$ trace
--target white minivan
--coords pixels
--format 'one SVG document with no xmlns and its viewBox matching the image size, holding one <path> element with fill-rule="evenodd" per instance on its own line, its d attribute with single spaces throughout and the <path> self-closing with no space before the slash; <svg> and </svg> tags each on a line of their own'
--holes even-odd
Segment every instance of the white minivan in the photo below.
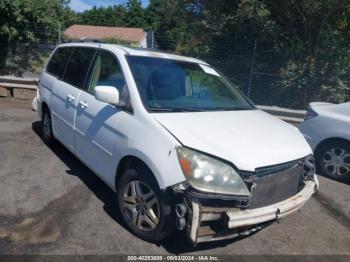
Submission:
<svg viewBox="0 0 350 262">
<path fill-rule="evenodd" d="M 47 66 L 40 78 L 37 102 L 37 109 L 42 122 L 43 140 L 51 147 L 57 139 L 116 192 L 116 199 L 123 219 L 130 230 L 139 237 L 152 242 L 160 241 L 175 230 L 183 230 L 192 243 L 231 238 L 252 233 L 284 217 L 301 208 L 317 189 L 318 183 L 315 173 L 311 149 L 299 131 L 294 127 L 258 109 L 219 72 L 205 62 L 195 59 L 143 49 L 137 49 L 115 45 L 92 43 L 71 43 L 58 46 L 51 55 Z"/>
</svg>

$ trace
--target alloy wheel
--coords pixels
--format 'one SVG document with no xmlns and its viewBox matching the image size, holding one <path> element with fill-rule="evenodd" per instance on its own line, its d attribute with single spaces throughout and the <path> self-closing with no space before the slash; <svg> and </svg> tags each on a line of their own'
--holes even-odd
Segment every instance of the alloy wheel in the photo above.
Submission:
<svg viewBox="0 0 350 262">
<path fill-rule="evenodd" d="M 330 175 L 336 177 L 343 177 L 347 175 L 350 175 L 350 154 L 346 149 L 339 147 L 334 147 L 329 149 L 328 149 L 324 154 L 322 158 L 322 164 L 324 168 L 325 171 Z"/>
<path fill-rule="evenodd" d="M 154 230 L 157 226 L 159 222 L 160 215 L 159 204 L 157 197 L 153 190 L 145 183 L 139 180 L 133 180 L 128 183 L 125 188 L 123 196 L 123 210 L 128 218 L 132 225 L 143 231 L 149 231 Z"/>
</svg>

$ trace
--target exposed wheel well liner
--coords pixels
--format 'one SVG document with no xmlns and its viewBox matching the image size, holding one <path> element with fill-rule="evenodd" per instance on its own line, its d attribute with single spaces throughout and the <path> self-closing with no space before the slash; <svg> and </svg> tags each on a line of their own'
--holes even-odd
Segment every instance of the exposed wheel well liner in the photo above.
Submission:
<svg viewBox="0 0 350 262">
<path fill-rule="evenodd" d="M 120 161 L 118 165 L 118 166 L 115 178 L 115 189 L 117 190 L 119 182 L 125 170 L 126 170 L 134 166 L 141 166 L 144 168 L 148 169 L 151 174 L 153 174 L 152 170 L 139 158 L 131 155 L 127 155 L 129 156 L 124 156 Z M 159 185 L 156 178 L 155 179 L 154 174 L 152 178 L 153 178 L 159 187 Z"/>
</svg>

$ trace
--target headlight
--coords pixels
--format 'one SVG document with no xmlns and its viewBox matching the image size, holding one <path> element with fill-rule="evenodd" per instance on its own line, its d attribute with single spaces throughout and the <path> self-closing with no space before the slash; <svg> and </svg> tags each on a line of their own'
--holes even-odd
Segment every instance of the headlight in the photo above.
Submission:
<svg viewBox="0 0 350 262">
<path fill-rule="evenodd" d="M 177 147 L 177 153 L 180 165 L 184 174 L 191 186 L 201 191 L 233 195 L 246 196 L 250 195 L 249 191 L 239 175 L 231 166 L 224 163 L 199 152 L 183 147 Z"/>
</svg>

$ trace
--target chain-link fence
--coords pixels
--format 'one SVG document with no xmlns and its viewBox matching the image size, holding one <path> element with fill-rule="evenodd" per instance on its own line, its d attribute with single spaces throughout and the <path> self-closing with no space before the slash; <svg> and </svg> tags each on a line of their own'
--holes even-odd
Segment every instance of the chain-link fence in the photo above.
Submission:
<svg viewBox="0 0 350 262">
<path fill-rule="evenodd" d="M 280 68 L 284 65 L 284 61 L 279 56 L 279 54 L 273 51 L 273 47 L 267 43 L 246 42 L 240 41 L 228 43 L 218 41 L 210 44 L 208 53 L 199 57 L 218 69 L 234 83 L 243 92 L 256 103 L 261 104 L 272 105 L 276 104 L 276 97 L 277 95 L 274 90 L 280 78 Z"/>
<path fill-rule="evenodd" d="M 1 55 L 0 60 L 0 75 L 12 75 L 28 77 L 34 77 L 39 76 L 50 54 L 57 44 L 53 43 L 49 43 L 41 44 L 43 43 L 31 44 L 29 45 L 25 43 L 16 43 L 6 47 L 6 53 Z"/>
<path fill-rule="evenodd" d="M 194 43 L 194 46 L 178 47 L 176 41 L 170 42 L 161 37 L 156 35 L 156 45 L 159 49 L 195 57 L 204 60 L 220 71 L 226 76 L 245 94 L 254 102 L 261 105 L 273 105 L 297 109 L 305 109 L 309 102 L 313 101 L 342 102 L 346 101 L 350 95 L 350 74 L 344 74 L 341 79 L 336 79 L 334 75 L 326 76 L 318 76 L 312 69 L 307 68 L 308 64 L 292 64 L 295 62 L 291 57 L 287 48 L 276 47 L 276 43 L 272 41 L 245 41 L 238 38 L 231 40 L 212 40 L 207 43 L 201 43 L 201 47 Z M 327 87 L 325 83 L 331 83 Z"/>
<path fill-rule="evenodd" d="M 239 89 L 256 103 L 264 105 L 269 105 L 290 106 L 287 104 L 280 103 L 280 98 L 283 92 L 277 87 L 280 80 L 280 70 L 286 64 L 286 60 L 279 51 L 274 48 L 274 43 L 270 42 L 249 41 L 251 42 L 236 40 L 234 41 L 220 40 L 212 41 L 205 46 L 206 51 L 201 54 L 186 52 L 187 55 L 193 56 L 209 63 L 230 79 L 232 83 L 236 85 Z M 157 38 L 156 44 L 159 49 L 169 51 L 175 50 L 175 52 L 182 53 L 182 50 L 176 50 L 176 45 L 165 40 L 160 37 Z"/>
</svg>

